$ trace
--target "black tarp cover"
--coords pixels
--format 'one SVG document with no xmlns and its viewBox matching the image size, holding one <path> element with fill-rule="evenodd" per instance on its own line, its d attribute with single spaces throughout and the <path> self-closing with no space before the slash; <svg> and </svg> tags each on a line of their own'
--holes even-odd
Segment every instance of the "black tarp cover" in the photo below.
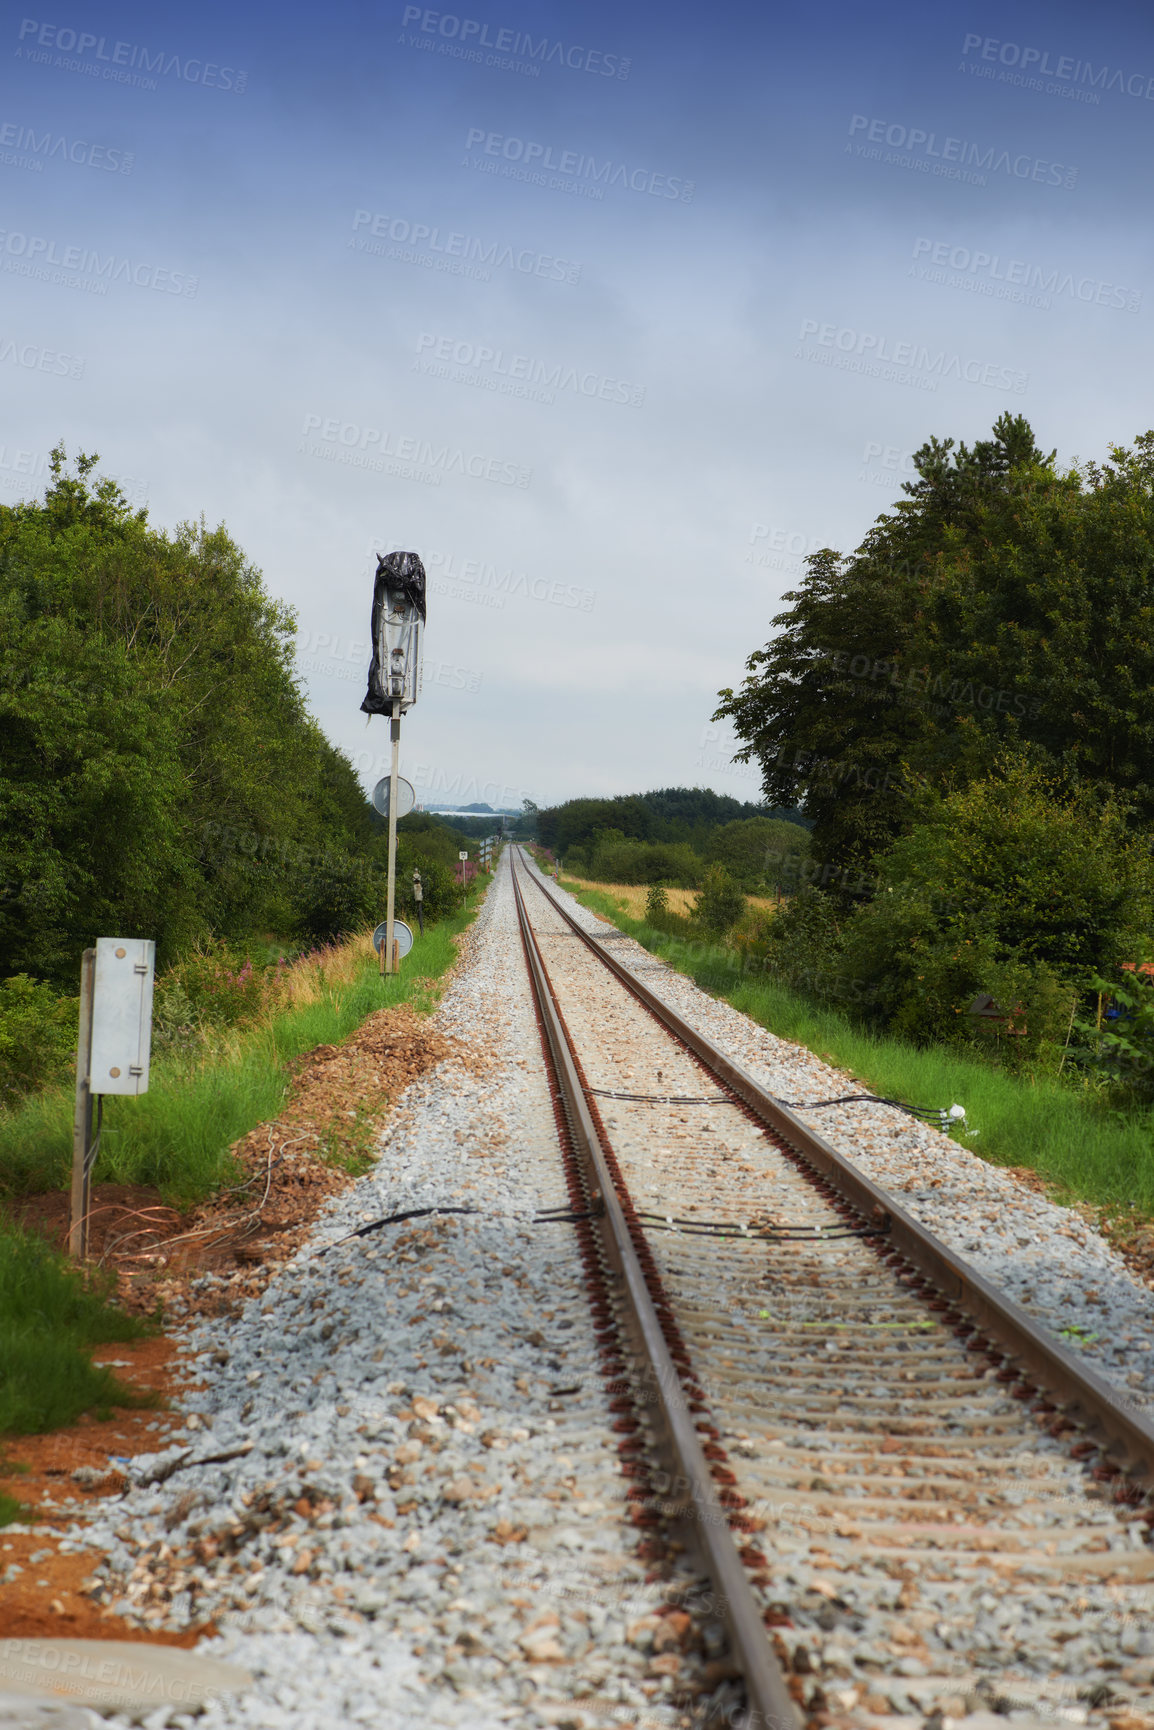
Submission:
<svg viewBox="0 0 1154 1730">
<path fill-rule="evenodd" d="M 423 624 L 426 618 L 426 575 L 421 559 L 416 553 L 397 551 L 379 557 L 374 583 L 371 623 L 373 653 L 368 675 L 368 689 L 360 710 L 370 715 L 392 716 L 392 702 L 382 687 L 378 648 L 382 610 L 386 604 L 386 591 L 401 591 L 407 603 L 414 607 Z"/>
</svg>

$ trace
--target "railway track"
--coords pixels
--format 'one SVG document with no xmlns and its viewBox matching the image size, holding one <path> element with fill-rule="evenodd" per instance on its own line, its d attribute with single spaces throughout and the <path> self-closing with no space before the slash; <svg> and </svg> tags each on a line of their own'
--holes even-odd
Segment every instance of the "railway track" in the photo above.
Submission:
<svg viewBox="0 0 1154 1730">
<path fill-rule="evenodd" d="M 1131 1666 L 1151 1619 L 1154 1428 L 1140 1411 L 974 1271 L 671 1010 L 612 950 L 617 933 L 591 934 L 561 906 L 523 856 L 512 867 L 522 935 L 556 1094 L 556 1115 L 568 1162 L 570 1209 L 589 1283 L 635 1517 L 697 1555 L 711 1577 L 746 1689 L 745 1723 L 788 1730 L 804 1724 L 869 1725 L 893 1711 L 957 1717 L 984 1707 L 1028 1720 L 1122 1726 L 1154 1702 Z"/>
</svg>

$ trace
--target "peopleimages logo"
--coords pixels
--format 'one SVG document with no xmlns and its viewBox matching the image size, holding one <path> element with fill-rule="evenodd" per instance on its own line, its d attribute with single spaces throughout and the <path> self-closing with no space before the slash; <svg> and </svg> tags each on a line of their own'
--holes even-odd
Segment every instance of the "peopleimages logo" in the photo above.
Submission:
<svg viewBox="0 0 1154 1730">
<path fill-rule="evenodd" d="M 1068 296 L 1071 300 L 1138 313 L 1142 292 L 1053 267 L 1044 267 L 981 250 L 920 237 L 915 240 L 912 255 L 915 262 L 908 273 L 920 279 L 965 288 L 988 297 L 1011 300 L 1048 308 L 1052 303 L 1048 297 Z"/>
<path fill-rule="evenodd" d="M 515 464 L 412 436 L 396 436 L 390 431 L 311 413 L 305 415 L 301 436 L 306 442 L 312 433 L 322 441 L 319 445 L 301 444 L 297 452 L 376 472 L 403 472 L 393 465 L 411 465 L 414 472 L 401 478 L 433 478 L 431 483 L 439 485 L 442 475 L 454 472 L 524 490 L 530 485 L 533 471 Z"/>
<path fill-rule="evenodd" d="M 1024 82 L 1024 76 L 1054 78 L 1074 87 L 1089 86 L 1088 96 L 1095 90 L 1111 90 L 1137 99 L 1154 100 L 1154 75 L 1112 69 L 1104 63 L 1095 69 L 1092 63 L 1065 56 L 1055 56 L 1051 65 L 1051 51 L 970 33 L 965 36 L 962 51 L 964 60 L 976 56 L 964 69 L 973 72 L 982 70 L 980 62 L 992 63 L 1007 69 L 1017 69 L 1020 76 L 1011 82 Z"/>
<path fill-rule="evenodd" d="M 10 363 L 23 368 L 80 380 L 83 376 L 86 364 L 84 360 L 38 344 L 18 342 L 0 335 L 0 364 Z"/>
<path fill-rule="evenodd" d="M 696 183 L 638 167 L 631 168 L 608 158 L 602 162 L 582 153 L 471 127 L 466 137 L 466 165 L 502 172 L 501 162 L 485 163 L 485 157 L 502 159 L 506 169 L 515 169 L 519 178 L 531 179 L 535 184 L 548 185 L 546 170 L 581 187 L 591 196 L 600 196 L 603 187 L 616 186 L 635 192 L 661 198 L 692 202 Z"/>
<path fill-rule="evenodd" d="M 1003 173 L 1013 178 L 1070 189 L 1074 188 L 1080 170 L 1024 153 L 1012 153 L 993 145 L 983 147 L 964 139 L 944 135 L 940 141 L 936 132 L 854 114 L 848 127 L 851 140 L 844 149 L 861 157 L 971 181 L 975 173 Z M 978 178 L 976 184 L 985 184 L 984 179 Z"/>
<path fill-rule="evenodd" d="M 59 243 L 55 240 L 0 229 L 0 267 L 9 272 L 102 294 L 107 293 L 110 282 L 121 282 L 159 292 L 195 298 L 200 280 L 190 275 L 112 254 L 103 255 L 90 248 Z"/>
<path fill-rule="evenodd" d="M 529 356 L 510 353 L 492 346 L 424 332 L 416 340 L 417 357 L 412 368 L 424 374 L 516 397 L 552 404 L 556 394 L 570 391 L 576 395 L 631 406 L 642 405 L 646 387 L 560 363 L 549 364 Z"/>
<path fill-rule="evenodd" d="M 541 65 L 555 64 L 572 70 L 625 80 L 630 75 L 631 59 L 553 40 L 543 36 L 537 40 L 524 31 L 499 27 L 491 37 L 489 23 L 434 11 L 411 5 L 404 8 L 402 27 L 415 25 L 419 32 L 440 40 L 446 52 L 450 43 L 458 48 L 457 57 L 466 58 L 511 70 L 527 69 L 537 76 Z M 502 66 L 503 57 L 526 64 Z M 490 50 L 489 56 L 480 54 L 481 49 Z"/>
<path fill-rule="evenodd" d="M 797 574 L 800 561 L 818 550 L 826 544 L 819 536 L 807 535 L 800 531 L 755 522 L 750 529 L 749 542 L 751 547 L 766 541 L 767 547 L 756 552 L 746 551 L 744 563 Z"/>
<path fill-rule="evenodd" d="M 133 154 L 116 148 L 54 134 L 49 131 L 38 133 L 33 127 L 3 122 L 0 126 L 0 147 L 26 152 L 30 155 L 48 160 L 57 159 L 110 172 L 132 173 L 135 158 Z"/>
<path fill-rule="evenodd" d="M 897 446 L 885 445 L 876 440 L 867 440 L 864 447 L 862 459 L 863 466 L 857 477 L 858 481 L 868 484 L 890 486 L 894 484 L 890 476 L 899 473 L 916 480 L 918 473 L 914 451 L 906 451 Z"/>
<path fill-rule="evenodd" d="M 353 216 L 354 239 L 348 243 L 357 250 L 410 262 L 423 262 L 455 274 L 466 274 L 488 282 L 490 268 L 508 268 L 525 275 L 572 284 L 579 282 L 583 266 L 548 254 L 496 242 L 488 242 L 454 231 L 443 234 L 438 226 L 360 209 Z M 365 227 L 375 239 L 394 243 L 387 249 L 360 233 Z"/>
<path fill-rule="evenodd" d="M 846 369 L 878 376 L 887 376 L 880 370 L 883 365 L 906 370 L 907 376 L 928 377 L 926 388 L 936 389 L 937 380 L 953 378 L 992 388 L 1021 393 L 1027 388 L 1028 373 L 941 350 L 932 350 L 924 344 L 906 341 L 893 342 L 886 336 L 805 318 L 800 329 L 801 343 L 812 337 L 825 349 L 835 351 L 846 361 Z M 818 358 L 813 352 L 798 351 L 800 358 Z M 839 364 L 831 358 L 830 364 Z"/>
<path fill-rule="evenodd" d="M 155 81 L 138 78 L 137 72 L 173 77 L 186 82 L 243 94 L 247 81 L 247 72 L 123 41 L 115 41 L 109 51 L 109 38 L 24 18 L 19 26 L 18 41 L 28 46 L 16 48 L 17 56 L 37 63 L 58 65 L 68 70 L 78 70 L 116 82 L 135 84 L 145 82 L 148 88 L 156 88 Z M 76 55 L 71 62 L 60 57 Z"/>
</svg>

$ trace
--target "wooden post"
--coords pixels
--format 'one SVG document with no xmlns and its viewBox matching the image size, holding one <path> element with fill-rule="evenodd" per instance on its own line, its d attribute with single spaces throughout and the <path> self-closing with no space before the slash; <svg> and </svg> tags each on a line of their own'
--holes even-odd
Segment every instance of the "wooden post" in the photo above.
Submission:
<svg viewBox="0 0 1154 1730">
<path fill-rule="evenodd" d="M 87 1254 L 90 1177 L 87 1160 L 91 1143 L 92 1101 L 90 1082 L 90 1063 L 92 1036 L 92 1013 L 96 955 L 95 947 L 84 950 L 82 959 L 73 1140 L 73 1152 L 68 1249 L 72 1258 L 81 1259 Z"/>
</svg>

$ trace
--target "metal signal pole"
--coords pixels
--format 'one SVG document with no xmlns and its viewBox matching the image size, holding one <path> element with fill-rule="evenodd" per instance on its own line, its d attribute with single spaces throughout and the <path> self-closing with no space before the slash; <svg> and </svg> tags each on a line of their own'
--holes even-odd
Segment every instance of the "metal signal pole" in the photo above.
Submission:
<svg viewBox="0 0 1154 1730">
<path fill-rule="evenodd" d="M 379 557 L 375 576 L 372 615 L 373 655 L 368 678 L 368 691 L 361 711 L 390 718 L 391 754 L 388 808 L 388 867 L 387 910 L 381 956 L 381 973 L 394 973 L 398 967 L 395 907 L 397 836 L 400 793 L 399 755 L 401 715 L 418 700 L 421 676 L 421 639 L 426 616 L 426 574 L 418 554 L 398 551 Z M 401 936 L 410 947 L 411 935 L 402 922 Z M 411 800 L 413 791 L 405 785 Z"/>
<path fill-rule="evenodd" d="M 390 721 L 391 745 L 390 791 L 388 821 L 388 880 L 385 953 L 385 972 L 396 972 L 398 964 L 394 949 L 397 831 L 400 727 L 401 705 L 399 699 L 393 703 L 393 713 Z"/>
</svg>

